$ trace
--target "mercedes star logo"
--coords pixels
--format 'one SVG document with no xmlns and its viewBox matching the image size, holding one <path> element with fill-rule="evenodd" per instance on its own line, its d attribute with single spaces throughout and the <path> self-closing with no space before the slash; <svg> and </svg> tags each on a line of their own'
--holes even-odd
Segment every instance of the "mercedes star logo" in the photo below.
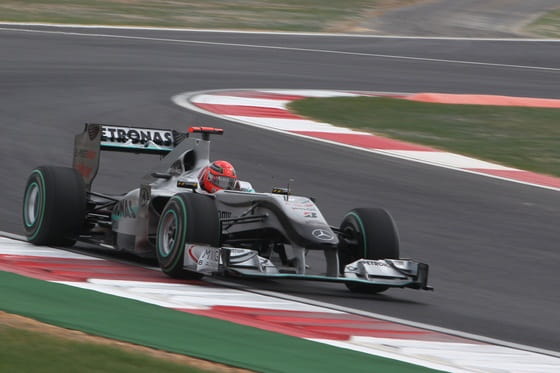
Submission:
<svg viewBox="0 0 560 373">
<path fill-rule="evenodd" d="M 312 231 L 312 235 L 316 238 L 320 240 L 331 240 L 334 238 L 332 233 L 330 231 L 323 229 L 316 229 Z"/>
</svg>

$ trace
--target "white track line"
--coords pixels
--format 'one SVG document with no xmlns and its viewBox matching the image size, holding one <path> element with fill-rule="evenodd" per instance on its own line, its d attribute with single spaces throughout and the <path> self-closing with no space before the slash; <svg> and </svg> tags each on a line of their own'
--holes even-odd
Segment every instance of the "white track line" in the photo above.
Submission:
<svg viewBox="0 0 560 373">
<path fill-rule="evenodd" d="M 192 102 L 200 104 L 208 104 L 231 105 L 239 105 L 239 98 L 227 96 L 223 96 L 207 95 L 203 94 L 194 98 Z M 243 106 L 250 106 L 268 108 L 273 108 L 285 110 L 286 109 L 285 105 L 291 101 L 289 100 L 276 100 L 270 99 L 248 98 L 244 98 Z"/>
<path fill-rule="evenodd" d="M 352 336 L 348 341 L 337 341 L 321 338 L 308 338 L 314 341 L 352 350 L 399 360 L 431 368 L 452 372 L 556 372 L 560 366 L 560 359 L 554 355 L 511 346 L 488 344 L 470 343 L 466 340 L 451 342 L 359 336 Z M 216 306 L 232 305 L 233 306 L 309 312 L 346 313 L 360 314 L 399 323 L 399 319 L 389 320 L 390 318 L 335 306 L 330 304 L 323 304 L 296 297 L 279 295 L 268 291 L 251 291 L 241 286 L 211 287 L 185 284 L 89 278 L 86 282 L 54 281 L 63 284 L 137 300 L 161 306 L 179 309 L 203 310 Z M 0 242 L 0 253 L 5 253 L 5 244 L 21 245 L 22 253 L 27 251 L 31 245 L 25 242 L 7 242 L 11 239 L 3 238 Z M 59 257 L 65 256 L 66 250 L 35 247 L 60 252 Z M 8 255 L 17 254 L 9 249 Z M 422 329 L 435 330 L 421 325 Z M 404 324 L 413 324 L 405 320 Z M 219 282 L 211 281 L 218 286 Z"/>
<path fill-rule="evenodd" d="M 496 170 L 521 171 L 517 169 L 496 164 L 457 154 L 447 152 L 431 151 L 392 150 L 387 150 L 392 154 L 405 158 L 411 158 L 420 160 L 432 164 L 449 167 L 462 169 L 466 168 L 477 169 Z"/>
<path fill-rule="evenodd" d="M 254 294 L 258 297 L 245 296 L 245 299 L 257 300 L 269 297 L 276 298 L 278 303 L 283 304 L 282 309 L 292 309 L 310 311 L 320 311 L 338 313 L 348 313 L 395 323 L 446 334 L 486 343 L 560 358 L 560 352 L 510 342 L 428 324 L 361 310 L 272 291 L 255 289 L 243 284 L 238 284 L 215 278 L 209 277 L 205 279 L 208 283 L 225 288 L 233 289 L 240 294 Z M 110 280 L 102 279 L 90 279 L 89 282 L 77 283 L 82 287 L 100 291 L 118 293 L 127 298 L 132 298 L 134 293 L 142 295 L 142 289 L 146 290 L 146 300 L 151 296 L 172 296 L 186 290 L 200 292 L 205 301 L 194 301 L 191 307 L 196 308 L 210 305 L 208 298 L 203 295 L 210 290 L 208 287 L 198 287 L 186 284 L 166 283 L 156 283 L 144 281 Z M 66 250 L 35 246 L 27 242 L 25 237 L 5 232 L 0 230 L 0 253 L 11 255 L 21 255 L 55 257 L 74 259 L 107 260 L 89 255 L 79 254 Z M 157 302 L 168 304 L 172 303 L 176 308 L 177 304 L 173 301 L 159 298 Z M 148 302 L 155 303 L 156 299 L 152 297 Z M 189 300 L 181 300 L 184 306 Z M 113 286 L 112 291 L 105 287 Z M 216 293 L 224 290 L 215 289 Z M 159 291 L 153 290 L 160 287 Z M 263 307 L 267 308 L 265 302 Z"/>
<path fill-rule="evenodd" d="M 471 37 L 422 36 L 404 35 L 376 35 L 370 34 L 307 32 L 263 31 L 256 30 L 218 29 L 183 28 L 161 27 L 139 26 L 112 25 L 94 24 L 89 25 L 81 24 L 67 24 L 36 22 L 0 22 L 0 25 L 15 26 L 33 26 L 42 27 L 65 28 L 100 29 L 132 30 L 153 31 L 167 31 L 191 33 L 217 33 L 240 34 L 275 35 L 298 36 L 329 37 L 360 38 L 387 39 L 436 40 L 467 41 L 489 41 L 512 42 L 560 42 L 560 39 L 548 38 L 493 38 Z"/>
<path fill-rule="evenodd" d="M 218 280 L 211 280 L 212 283 L 223 286 L 235 287 L 259 294 L 266 295 L 308 304 L 320 307 L 329 308 L 333 310 L 339 311 L 401 324 L 413 327 L 442 333 L 495 345 L 507 347 L 551 356 L 560 358 L 560 352 L 511 342 L 484 336 L 446 328 L 424 323 L 381 314 L 328 303 L 286 294 L 278 293 L 273 291 L 253 289 L 245 285 L 236 285 Z"/>
<path fill-rule="evenodd" d="M 119 35 L 92 33 L 69 32 L 11 28 L 0 28 L 0 31 L 23 32 L 27 33 L 50 34 L 96 38 L 121 39 L 129 40 L 150 41 L 172 43 L 198 45 L 223 46 L 245 48 L 286 51 L 295 52 L 313 53 L 365 57 L 398 60 L 427 62 L 464 65 L 521 69 L 559 72 L 560 68 L 537 66 L 519 65 L 472 61 L 431 58 L 396 55 L 330 50 L 323 49 L 303 48 L 250 44 L 238 43 L 215 42 L 166 38 L 143 37 L 137 36 Z"/>
<path fill-rule="evenodd" d="M 214 93 L 229 91 L 228 89 L 223 89 L 219 90 L 212 90 L 191 92 L 187 92 L 176 95 L 171 98 L 174 103 L 184 108 L 210 116 L 221 119 L 231 120 L 235 122 L 265 130 L 298 137 L 309 140 L 321 142 L 336 146 L 340 146 L 360 151 L 387 156 L 444 168 L 452 170 L 481 176 L 555 191 L 560 191 L 560 188 L 533 183 L 462 168 L 457 167 L 449 164 L 450 159 L 447 158 L 440 162 L 436 162 L 428 156 L 420 158 L 416 157 L 414 151 L 400 151 L 376 149 L 369 149 L 362 147 L 295 133 L 288 131 L 298 124 L 292 123 L 290 119 L 276 119 L 274 122 L 278 127 L 266 127 L 261 123 L 268 118 L 261 118 L 237 116 L 217 114 L 204 110 L 191 103 L 191 98 L 200 95 L 205 95 L 210 96 Z M 323 132 L 347 133 L 350 129 L 336 127 L 325 123 L 314 122 Z M 263 91 L 279 93 L 287 91 L 271 89 L 231 89 L 231 91 Z M 492 169 L 507 170 L 511 168 L 493 164 Z M 286 90 L 294 94 L 298 90 Z M 462 155 L 455 159 L 461 159 Z M 286 125 L 283 127 L 279 124 Z"/>
</svg>

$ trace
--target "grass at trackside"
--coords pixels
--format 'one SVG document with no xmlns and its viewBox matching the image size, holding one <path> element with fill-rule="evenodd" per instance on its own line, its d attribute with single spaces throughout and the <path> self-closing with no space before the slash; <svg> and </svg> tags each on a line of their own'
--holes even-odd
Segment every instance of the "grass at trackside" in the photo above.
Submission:
<svg viewBox="0 0 560 373">
<path fill-rule="evenodd" d="M 78 342 L 42 333 L 0 325 L 0 338 L 2 345 L 0 352 L 0 372 L 40 372 L 45 373 L 72 372 L 120 372 L 124 373 L 155 372 L 204 372 L 195 368 L 145 356 L 139 352 L 130 352 L 114 347 L 92 343 Z"/>
<path fill-rule="evenodd" d="M 305 31 L 336 31 L 347 28 L 349 24 L 353 24 L 363 12 L 376 5 L 381 0 L 285 0 L 281 1 L 271 0 L 187 0 L 181 1 L 159 0 L 4 0 L 0 2 L 0 21 L 40 22 L 94 24 L 200 28 L 228 28 L 256 30 Z M 410 3 L 414 0 L 392 0 L 388 3 L 405 4 Z"/>
<path fill-rule="evenodd" d="M 425 145 L 526 170 L 553 175 L 560 176 L 560 109 L 466 105 L 450 105 L 416 102 L 390 98 L 368 97 L 352 97 L 348 98 L 312 98 L 291 102 L 290 109 L 304 116 L 335 125 L 354 128 L 397 139 Z"/>
<path fill-rule="evenodd" d="M 386 10 L 414 4 L 419 0 L 285 0 L 185 0 L 179 1 L 165 0 L 4 0 L 0 2 L 0 22 L 35 22 L 140 26 L 191 28 L 260 30 L 306 32 L 365 32 L 369 31 L 360 26 L 361 21 L 372 17 Z M 524 28 L 524 32 L 541 37 L 560 38 L 560 8 L 544 14 Z"/>
<path fill-rule="evenodd" d="M 559 9 L 546 13 L 525 27 L 525 31 L 537 36 L 552 38 L 560 38 L 560 9 Z"/>
<path fill-rule="evenodd" d="M 381 372 L 390 371 L 395 373 L 422 372 L 435 372 L 430 369 L 400 361 L 336 347 L 286 335 L 271 332 L 212 318 L 182 312 L 142 302 L 65 285 L 38 280 L 6 272 L 0 271 L 0 311 L 16 314 L 61 327 L 161 350 L 257 371 L 272 372 L 309 372 L 336 373 L 350 369 L 354 372 L 372 372 L 372 367 Z M 15 372 L 19 370 L 2 369 L 4 358 L 0 355 L 0 372 Z M 68 369 L 60 371 L 82 371 Z M 0 342 L 6 339 L 0 335 Z M 111 368 L 102 371 L 116 371 Z M 16 350 L 12 353 L 23 355 Z M 2 343 L 2 350 L 6 344 Z"/>
</svg>

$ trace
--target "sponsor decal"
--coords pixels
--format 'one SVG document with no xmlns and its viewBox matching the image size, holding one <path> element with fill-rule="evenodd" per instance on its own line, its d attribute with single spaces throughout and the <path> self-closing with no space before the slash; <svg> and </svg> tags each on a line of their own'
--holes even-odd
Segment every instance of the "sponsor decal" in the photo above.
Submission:
<svg viewBox="0 0 560 373">
<path fill-rule="evenodd" d="M 181 188 L 196 189 L 198 188 L 198 184 L 197 182 L 187 181 L 177 181 L 177 187 Z"/>
<path fill-rule="evenodd" d="M 255 253 L 255 251 L 254 250 L 238 248 L 227 248 L 227 249 L 230 253 L 231 256 L 237 256 L 251 253 Z"/>
<path fill-rule="evenodd" d="M 273 187 L 272 189 L 272 193 L 274 194 L 289 195 L 289 190 L 286 188 Z"/>
<path fill-rule="evenodd" d="M 74 167 L 84 178 L 88 179 L 92 173 L 94 169 L 91 165 L 92 161 L 94 161 L 98 155 L 98 152 L 91 150 L 84 149 L 76 147 L 74 153 Z"/>
<path fill-rule="evenodd" d="M 94 160 L 97 155 L 97 152 L 95 151 L 84 149 L 76 149 L 75 152 L 75 157 L 82 159 L 92 160 L 93 158 Z"/>
<path fill-rule="evenodd" d="M 296 211 L 301 212 L 304 218 L 318 218 L 319 216 L 318 210 L 314 203 L 306 197 L 300 198 L 295 197 L 295 198 L 285 201 L 284 202 L 287 208 L 291 209 L 292 211 Z"/>
<path fill-rule="evenodd" d="M 126 143 L 141 146 L 152 143 L 158 146 L 167 147 L 172 147 L 174 142 L 172 131 L 136 128 L 110 126 L 104 125 L 101 130 L 101 141 L 106 145 L 113 145 L 118 144 L 122 145 Z"/>
<path fill-rule="evenodd" d="M 359 260 L 358 263 L 359 272 L 366 273 L 371 276 L 391 277 L 400 278 L 406 278 L 406 275 L 393 268 L 393 267 L 382 260 Z"/>
<path fill-rule="evenodd" d="M 145 207 L 148 206 L 151 198 L 151 186 L 148 184 L 142 184 L 140 188 L 139 197 L 139 203 L 141 207 Z"/>
<path fill-rule="evenodd" d="M 188 247 L 187 252 L 190 259 L 195 263 L 199 262 L 198 261 L 198 257 L 195 254 L 194 250 L 196 246 L 194 245 L 192 245 Z"/>
<path fill-rule="evenodd" d="M 221 219 L 226 219 L 231 218 L 232 214 L 232 212 L 228 211 L 224 211 L 218 210 L 218 218 Z"/>
<path fill-rule="evenodd" d="M 329 230 L 323 229 L 316 229 L 312 231 L 313 238 L 314 237 L 320 240 L 328 241 L 333 239 L 335 237 L 334 236 Z"/>
<path fill-rule="evenodd" d="M 98 135 L 100 131 L 100 125 L 94 124 L 89 124 L 87 127 L 88 135 L 91 141 L 93 141 Z"/>
<path fill-rule="evenodd" d="M 217 271 L 219 266 L 220 256 L 220 249 L 218 248 L 204 246 L 194 245 L 190 245 L 187 249 L 187 253 L 188 257 L 185 258 L 185 264 L 192 266 L 196 266 L 195 269 L 198 272 L 202 272 L 209 273 Z"/>
<path fill-rule="evenodd" d="M 80 174 L 86 178 L 89 178 L 94 168 L 86 166 L 82 164 L 76 164 L 74 167 Z"/>
<path fill-rule="evenodd" d="M 370 260 L 361 260 L 360 262 L 365 265 L 377 266 L 382 267 L 390 267 L 388 264 L 382 261 Z"/>
<path fill-rule="evenodd" d="M 133 206 L 133 202 L 130 200 L 123 199 L 116 204 L 112 211 L 112 217 L 115 218 L 131 218 L 135 219 L 136 215 L 137 207 Z"/>
<path fill-rule="evenodd" d="M 302 198 L 296 199 L 297 198 L 293 198 L 289 200 L 284 200 L 284 203 L 292 209 L 295 210 L 304 210 L 315 209 L 316 207 L 314 203 L 313 202 L 306 198 Z"/>
<path fill-rule="evenodd" d="M 219 263 L 220 255 L 220 251 L 219 249 L 211 248 L 205 248 L 200 257 L 197 264 L 200 266 L 204 266 L 208 264 L 209 263 Z"/>
</svg>

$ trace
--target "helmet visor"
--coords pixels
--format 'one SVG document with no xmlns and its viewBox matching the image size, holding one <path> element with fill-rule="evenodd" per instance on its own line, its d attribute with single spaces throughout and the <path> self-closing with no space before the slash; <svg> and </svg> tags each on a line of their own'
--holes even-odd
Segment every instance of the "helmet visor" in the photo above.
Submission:
<svg viewBox="0 0 560 373">
<path fill-rule="evenodd" d="M 236 181 L 236 178 L 226 176 L 214 175 L 210 173 L 208 176 L 209 181 L 216 186 L 222 189 L 230 189 L 228 190 L 234 189 Z"/>
</svg>

